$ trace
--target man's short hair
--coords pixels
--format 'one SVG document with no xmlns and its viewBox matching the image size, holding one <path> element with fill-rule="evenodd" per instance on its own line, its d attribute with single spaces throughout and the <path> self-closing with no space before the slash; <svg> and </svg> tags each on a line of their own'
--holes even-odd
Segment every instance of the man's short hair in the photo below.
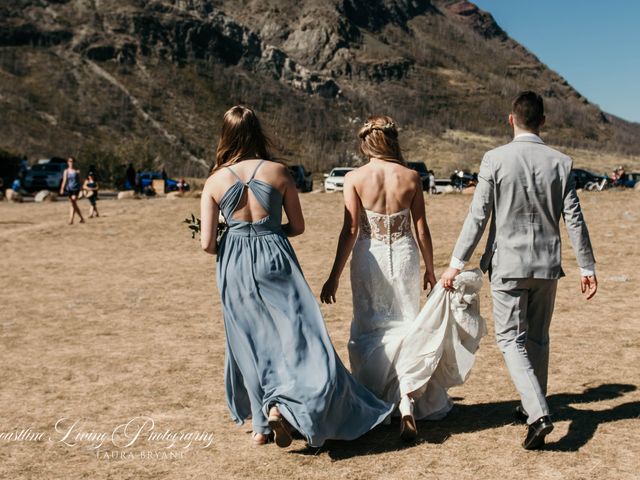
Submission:
<svg viewBox="0 0 640 480">
<path fill-rule="evenodd" d="M 542 124 L 544 119 L 544 107 L 542 97 L 534 91 L 523 91 L 516 96 L 512 103 L 512 114 L 515 116 L 518 126 L 529 130 L 538 130 Z"/>
</svg>

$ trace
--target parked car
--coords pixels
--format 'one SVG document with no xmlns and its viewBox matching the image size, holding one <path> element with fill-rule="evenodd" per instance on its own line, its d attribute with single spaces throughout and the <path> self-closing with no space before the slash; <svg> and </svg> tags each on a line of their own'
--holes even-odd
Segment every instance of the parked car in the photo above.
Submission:
<svg viewBox="0 0 640 480">
<path fill-rule="evenodd" d="M 462 190 L 472 185 L 477 184 L 477 173 L 472 173 L 461 170 L 456 170 L 450 177 L 450 184 L 458 190 Z"/>
<path fill-rule="evenodd" d="M 56 164 L 64 164 L 66 167 L 67 161 L 67 159 L 59 157 L 53 157 L 49 158 L 39 159 L 37 163 L 40 164 L 49 164 L 47 163 Z"/>
<path fill-rule="evenodd" d="M 325 179 L 324 182 L 324 188 L 325 192 L 334 191 L 342 191 L 344 186 L 344 176 L 350 171 L 354 170 L 354 168 L 346 167 L 333 168 L 330 173 L 324 175 Z"/>
<path fill-rule="evenodd" d="M 313 190 L 313 184 L 312 173 L 306 170 L 303 165 L 293 165 L 288 167 L 296 183 L 296 187 L 303 192 L 309 192 Z"/>
<path fill-rule="evenodd" d="M 435 179 L 435 193 L 442 193 L 446 191 L 448 187 L 452 187 L 452 184 L 450 179 L 445 178 L 441 178 L 439 179 Z"/>
<path fill-rule="evenodd" d="M 575 179 L 576 189 L 595 190 L 601 190 L 603 186 L 607 184 L 608 180 L 606 176 L 598 175 L 590 171 L 583 169 L 572 169 L 572 174 Z"/>
<path fill-rule="evenodd" d="M 139 177 L 142 190 L 145 191 L 149 189 L 152 185 L 153 180 L 162 179 L 162 172 L 154 172 L 148 171 L 146 172 L 140 172 Z M 178 181 L 174 179 L 167 178 L 165 182 L 165 193 L 180 190 L 180 185 L 182 181 Z M 134 186 L 131 186 L 127 179 L 124 184 L 124 189 L 127 190 L 133 189 Z M 190 187 L 188 183 L 184 182 L 182 186 L 182 191 L 189 191 Z"/>
<path fill-rule="evenodd" d="M 21 158 L 15 155 L 0 149 L 0 191 L 3 191 L 11 186 L 12 181 L 19 176 Z"/>
<path fill-rule="evenodd" d="M 66 160 L 58 157 L 54 157 L 49 159 L 41 159 L 34 165 L 27 170 L 22 183 L 22 188 L 28 192 L 32 192 L 42 190 L 51 190 L 58 191 L 61 185 L 63 177 L 63 173 L 67 166 Z"/>
<path fill-rule="evenodd" d="M 407 166 L 412 169 L 419 173 L 422 183 L 422 187 L 424 191 L 428 191 L 430 187 L 429 182 L 429 173 L 427 168 L 424 162 L 407 162 Z"/>
</svg>

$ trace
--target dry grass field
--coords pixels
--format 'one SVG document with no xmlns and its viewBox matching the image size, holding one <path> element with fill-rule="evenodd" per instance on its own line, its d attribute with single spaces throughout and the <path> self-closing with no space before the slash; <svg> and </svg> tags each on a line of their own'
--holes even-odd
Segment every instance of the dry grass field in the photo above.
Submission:
<svg viewBox="0 0 640 480">
<path fill-rule="evenodd" d="M 292 479 L 537 478 L 541 479 L 638 478 L 640 467 L 640 322 L 637 299 L 640 293 L 640 191 L 581 194 L 598 261 L 600 292 L 590 303 L 580 298 L 577 268 L 565 236 L 565 278 L 560 283 L 552 333 L 549 397 L 556 428 L 548 438 L 547 451 L 529 452 L 519 447 L 525 428 L 512 422 L 516 396 L 493 337 L 488 285 L 483 287 L 482 310 L 489 322 L 489 335 L 483 341 L 469 383 L 452 391 L 457 405 L 446 420 L 419 424 L 421 438 L 414 444 L 400 443 L 396 425 L 381 427 L 355 442 L 328 442 L 323 449 L 308 449 L 301 439 L 284 451 L 273 445 L 258 448 L 251 445 L 250 424 L 238 427 L 231 421 L 224 398 L 223 371 L 224 333 L 214 273 L 214 258 L 203 253 L 180 221 L 199 208 L 197 199 L 100 201 L 101 218 L 66 226 L 67 203 L 23 204 L 0 203 L 0 252 L 2 257 L 0 331 L 0 479 L 207 479 Z M 309 194 L 302 196 L 308 231 L 293 242 L 311 288 L 317 295 L 329 270 L 342 217 L 341 194 Z M 98 451 L 90 449 L 89 434 L 112 433 L 120 425 L 140 417 L 152 417 L 157 432 L 204 431 L 214 434 L 210 447 L 166 448 L 167 442 L 141 437 L 129 448 L 117 448 L 108 437 Z M 434 241 L 437 274 L 444 270 L 471 197 L 461 195 L 427 198 L 427 210 Z M 322 307 L 336 350 L 345 361 L 351 309 L 349 274 L 344 272 L 337 305 Z M 45 434 L 40 441 L 17 441 L 8 435 L 28 428 Z M 68 437 L 63 435 L 77 421 Z"/>
</svg>

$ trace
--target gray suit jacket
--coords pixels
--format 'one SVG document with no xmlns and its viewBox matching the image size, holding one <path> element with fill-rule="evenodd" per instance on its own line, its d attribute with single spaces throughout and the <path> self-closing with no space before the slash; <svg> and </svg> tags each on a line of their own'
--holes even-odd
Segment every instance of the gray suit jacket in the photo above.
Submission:
<svg viewBox="0 0 640 480">
<path fill-rule="evenodd" d="M 571 174 L 572 164 L 571 158 L 547 146 L 541 140 L 531 137 L 520 137 L 508 144 L 487 152 L 482 161 L 475 193 L 466 219 L 453 253 L 455 257 L 465 262 L 469 260 L 482 235 L 487 223 L 491 217 L 490 235 L 480 265 L 483 272 L 491 267 L 491 273 L 499 278 L 529 278 L 556 279 L 564 275 L 561 265 L 561 244 L 559 222 L 563 216 L 579 267 L 586 267 L 595 263 L 589 236 L 575 189 L 575 182 Z"/>
</svg>

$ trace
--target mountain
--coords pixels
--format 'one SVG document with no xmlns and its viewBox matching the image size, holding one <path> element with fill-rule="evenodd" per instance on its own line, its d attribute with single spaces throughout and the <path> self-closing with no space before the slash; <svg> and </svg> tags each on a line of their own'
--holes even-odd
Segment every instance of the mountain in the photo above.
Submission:
<svg viewBox="0 0 640 480">
<path fill-rule="evenodd" d="M 355 131 L 369 113 L 390 113 L 402 127 L 402 140 L 410 159 L 426 160 L 443 174 L 453 167 L 475 167 L 484 148 L 504 141 L 508 133 L 505 119 L 511 97 L 520 90 L 531 87 L 544 95 L 548 112 L 547 140 L 558 145 L 636 162 L 640 151 L 640 124 L 630 123 L 601 111 L 502 29 L 489 14 L 468 1 L 438 0 L 148 0 L 16 0 L 0 5 L 0 148 L 34 158 L 52 156 L 77 155 L 83 165 L 96 164 L 111 178 L 130 160 L 142 168 L 166 165 L 171 174 L 204 175 L 212 161 L 223 112 L 234 103 L 250 104 L 257 110 L 274 140 L 278 157 L 316 169 L 359 161 Z"/>
</svg>

